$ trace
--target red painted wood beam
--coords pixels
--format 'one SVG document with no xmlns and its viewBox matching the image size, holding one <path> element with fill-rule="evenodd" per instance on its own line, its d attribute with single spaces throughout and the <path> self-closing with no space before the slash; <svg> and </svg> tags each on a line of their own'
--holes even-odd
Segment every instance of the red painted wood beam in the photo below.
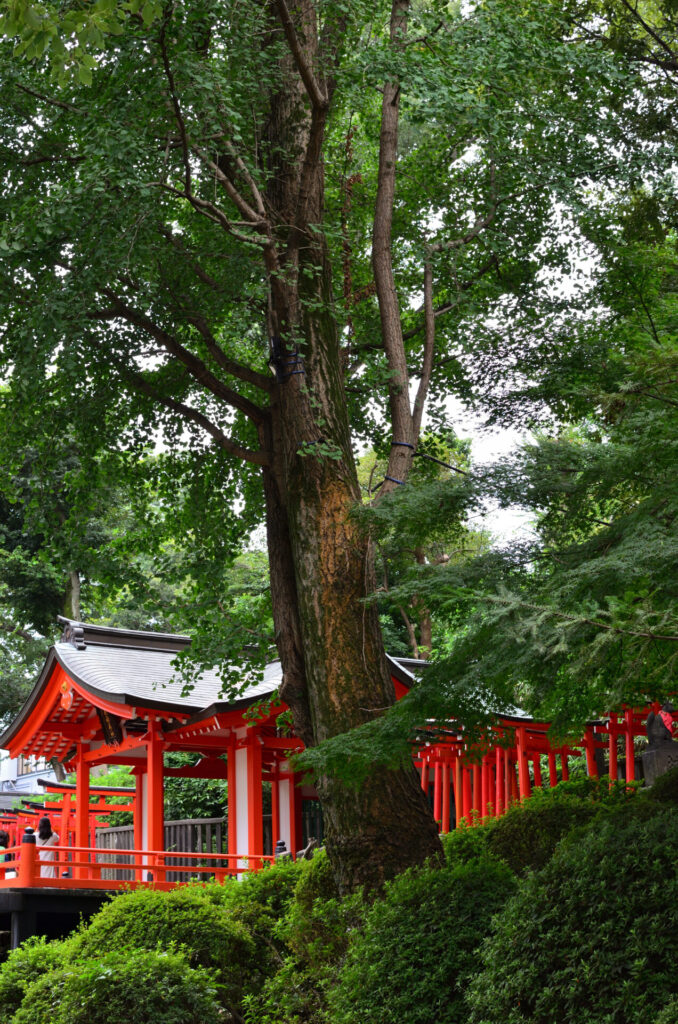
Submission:
<svg viewBox="0 0 678 1024">
<path fill-rule="evenodd" d="M 262 791 L 262 749 L 257 736 L 251 736 L 247 749 L 247 781 L 248 803 L 248 854 L 253 855 L 263 855 L 263 814 Z"/>
<path fill-rule="evenodd" d="M 88 847 L 89 843 L 89 815 L 88 811 L 90 791 L 90 767 L 85 758 L 85 751 L 82 744 L 78 744 L 76 759 L 76 797 L 75 820 L 75 834 L 76 846 Z M 85 865 L 74 866 L 74 878 L 86 878 L 88 874 L 88 869 Z"/>
<path fill-rule="evenodd" d="M 450 766 L 449 762 L 445 762 L 442 766 L 442 801 L 441 824 L 441 831 L 447 834 L 450 830 Z"/>
</svg>

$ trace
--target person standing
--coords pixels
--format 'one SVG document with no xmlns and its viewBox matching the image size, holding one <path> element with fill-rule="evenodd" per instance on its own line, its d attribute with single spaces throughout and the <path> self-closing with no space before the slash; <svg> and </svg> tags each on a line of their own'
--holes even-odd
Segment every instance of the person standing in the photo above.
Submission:
<svg viewBox="0 0 678 1024">
<path fill-rule="evenodd" d="M 49 817 L 42 817 L 39 821 L 36 839 L 36 844 L 38 848 L 38 857 L 41 862 L 40 877 L 45 878 L 57 878 L 57 870 L 55 862 L 56 858 L 56 849 L 49 849 L 56 846 L 59 841 L 59 835 L 52 830 Z"/>
</svg>

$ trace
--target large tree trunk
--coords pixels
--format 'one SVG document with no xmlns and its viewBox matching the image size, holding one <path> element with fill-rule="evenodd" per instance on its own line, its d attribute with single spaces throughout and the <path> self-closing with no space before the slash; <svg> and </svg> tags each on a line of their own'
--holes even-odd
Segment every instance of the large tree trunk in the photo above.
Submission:
<svg viewBox="0 0 678 1024">
<path fill-rule="evenodd" d="M 276 239 L 277 266 L 271 272 L 269 327 L 280 359 L 267 439 L 272 468 L 265 471 L 269 552 L 275 625 L 284 674 L 282 696 L 291 708 L 296 731 L 310 747 L 372 719 L 393 703 L 395 695 L 386 661 L 376 609 L 364 600 L 374 590 L 373 547 L 351 518 L 351 507 L 361 499 L 351 446 L 337 324 L 334 315 L 329 261 L 323 237 L 308 226 L 322 224 L 324 211 L 322 147 L 326 109 L 317 96 L 331 97 L 332 83 L 320 79 L 309 89 L 309 78 L 317 70 L 318 48 L 314 4 L 301 0 L 293 10 L 300 53 L 281 64 L 282 88 L 271 97 L 269 181 L 267 200 L 276 224 L 288 226 Z M 327 849 L 341 889 L 376 885 L 406 867 L 441 853 L 437 829 L 413 767 L 391 771 L 377 766 L 357 793 L 327 775 L 317 780 L 325 820 Z"/>
<path fill-rule="evenodd" d="M 305 691 L 302 687 L 296 647 L 292 653 L 287 642 L 281 650 L 285 680 L 283 693 L 293 712 L 295 723 L 306 743 L 313 745 L 368 721 L 394 702 L 395 696 L 385 657 L 376 610 L 364 600 L 374 590 L 373 547 L 351 519 L 351 507 L 360 497 L 350 443 L 340 366 L 338 335 L 332 318 L 303 314 L 305 373 L 293 375 L 280 384 L 280 436 L 285 451 L 276 453 L 276 463 L 284 463 L 287 518 L 294 575 L 284 594 L 279 580 L 273 591 L 277 634 L 289 628 L 293 589 L 297 596 L 295 623 L 302 649 Z M 413 768 L 390 771 L 378 766 L 357 793 L 330 777 L 319 778 L 318 788 L 324 812 L 328 850 L 340 887 L 347 890 L 365 884 L 372 887 L 405 867 L 440 853 L 437 830 Z M 323 265 L 323 254 L 317 251 L 311 257 L 315 266 Z M 280 550 L 271 549 L 272 562 L 280 558 Z M 310 307 L 302 295 L 301 310 Z M 323 286 L 316 273 L 317 290 Z"/>
</svg>

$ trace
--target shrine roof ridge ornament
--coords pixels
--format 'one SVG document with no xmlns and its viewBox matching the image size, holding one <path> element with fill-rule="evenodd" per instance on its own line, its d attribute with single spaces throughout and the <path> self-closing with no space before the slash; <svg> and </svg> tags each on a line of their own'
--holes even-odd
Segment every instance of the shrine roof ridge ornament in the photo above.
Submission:
<svg viewBox="0 0 678 1024">
<path fill-rule="evenodd" d="M 139 650 L 156 650 L 179 653 L 191 645 L 191 638 L 185 635 L 159 632 L 135 630 L 91 624 L 69 619 L 63 616 L 57 616 L 57 622 L 64 627 L 60 643 L 69 643 L 77 649 L 82 649 L 94 645 L 99 646 L 126 647 Z"/>
</svg>

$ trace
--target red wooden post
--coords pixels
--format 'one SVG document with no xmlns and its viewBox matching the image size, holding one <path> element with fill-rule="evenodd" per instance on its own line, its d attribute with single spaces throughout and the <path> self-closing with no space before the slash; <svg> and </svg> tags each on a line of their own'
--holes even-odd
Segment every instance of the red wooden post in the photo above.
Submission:
<svg viewBox="0 0 678 1024">
<path fill-rule="evenodd" d="M 595 756 L 595 745 L 592 726 L 587 726 L 585 732 L 585 746 L 586 752 L 587 774 L 591 777 L 598 777 L 598 771 Z"/>
<path fill-rule="evenodd" d="M 424 792 L 428 795 L 429 775 L 428 764 L 423 755 L 422 754 L 421 763 L 421 786 Z"/>
<path fill-rule="evenodd" d="M 609 735 L 608 744 L 609 766 L 609 774 L 611 783 L 617 780 L 618 769 L 617 748 L 617 716 L 615 715 L 610 717 L 608 725 Z"/>
<path fill-rule="evenodd" d="M 22 888 L 29 888 L 35 886 L 40 876 L 39 869 L 39 861 L 37 855 L 36 837 L 32 829 L 27 829 L 21 840 L 21 847 L 18 868 L 18 886 Z"/>
<path fill-rule="evenodd" d="M 531 792 L 528 768 L 527 753 L 525 748 L 526 736 L 524 727 L 520 726 L 516 731 L 517 739 L 517 752 L 519 784 L 519 794 L 521 800 L 529 797 Z"/>
<path fill-rule="evenodd" d="M 534 785 L 542 788 L 542 776 L 541 769 L 540 754 L 536 753 L 533 758 L 533 763 Z"/>
<path fill-rule="evenodd" d="M 434 764 L 434 818 L 437 823 L 441 823 L 442 818 L 442 767 L 439 761 Z"/>
<path fill-rule="evenodd" d="M 276 770 L 272 775 L 271 784 L 271 815 L 272 837 L 272 851 L 275 851 L 275 846 L 280 836 L 280 801 L 279 778 Z"/>
<path fill-rule="evenodd" d="M 628 709 L 624 714 L 626 730 L 625 742 L 626 764 L 626 782 L 635 781 L 634 737 L 633 730 L 633 709 Z"/>
<path fill-rule="evenodd" d="M 490 770 L 486 755 L 482 760 L 481 769 L 481 817 L 487 817 L 490 813 Z"/>
<path fill-rule="evenodd" d="M 472 771 L 473 773 L 473 788 L 472 807 L 476 817 L 480 816 L 481 812 L 481 769 L 479 763 L 474 763 Z"/>
<path fill-rule="evenodd" d="M 237 848 L 237 815 L 236 748 L 233 741 L 228 748 L 227 757 L 227 807 L 228 819 L 227 823 L 228 833 L 228 853 L 234 855 L 240 852 Z M 229 868 L 235 868 L 236 864 L 235 860 L 229 860 Z"/>
<path fill-rule="evenodd" d="M 558 782 L 557 773 L 556 756 L 554 751 L 550 750 L 548 752 L 549 778 L 549 783 L 551 787 L 556 786 Z"/>
<path fill-rule="evenodd" d="M 455 809 L 455 826 L 459 827 L 463 814 L 462 770 L 461 762 L 461 758 L 457 755 L 455 759 L 454 768 L 454 787 Z"/>
<path fill-rule="evenodd" d="M 441 831 L 447 834 L 450 830 L 450 766 L 449 761 L 445 761 L 442 766 L 442 798 Z"/>
<path fill-rule="evenodd" d="M 250 857 L 263 856 L 263 815 L 262 792 L 262 748 L 256 733 L 250 739 L 247 749 L 247 785 L 249 810 L 248 819 L 248 853 Z M 263 866 L 263 862 L 254 860 L 253 865 L 256 871 Z"/>
<path fill-rule="evenodd" d="M 133 845 L 136 856 L 132 859 L 139 861 L 139 852 L 144 848 L 143 835 L 143 823 L 145 811 L 143 797 L 143 786 L 144 772 L 139 770 L 135 776 L 135 798 L 133 804 Z M 134 873 L 137 880 L 143 880 L 143 869 L 139 866 Z"/>
<path fill-rule="evenodd" d="M 90 786 L 90 764 L 84 760 L 84 745 L 80 742 L 77 747 L 76 764 L 76 800 L 75 823 L 75 847 L 87 847 L 89 843 L 89 808 Z M 73 877 L 83 879 L 89 877 L 89 870 L 86 864 L 74 865 Z M 75 854 L 75 860 L 83 861 L 90 859 L 83 852 Z"/>
<path fill-rule="evenodd" d="M 150 724 L 147 746 L 147 806 L 145 811 L 147 824 L 148 849 L 156 853 L 164 850 L 164 778 L 163 745 L 155 722 Z M 155 869 L 151 868 L 155 881 L 163 881 L 165 876 L 160 863 L 156 862 Z"/>
<path fill-rule="evenodd" d="M 471 776 L 469 767 L 465 765 L 462 768 L 462 796 L 463 816 L 466 820 L 467 824 L 471 823 L 472 817 L 471 813 L 472 809 Z"/>
<path fill-rule="evenodd" d="M 504 794 L 503 761 L 503 752 L 501 747 L 497 746 L 495 753 L 495 805 L 494 810 L 495 816 L 500 816 L 504 808 L 503 798 Z"/>
<path fill-rule="evenodd" d="M 507 747 L 503 749 L 504 783 L 504 809 L 507 810 L 511 802 L 512 797 L 510 773 L 509 751 Z"/>
<path fill-rule="evenodd" d="M 568 754 L 561 752 L 561 773 L 563 781 L 567 781 L 569 777 Z"/>
<path fill-rule="evenodd" d="M 289 783 L 289 809 L 290 831 L 290 848 L 293 858 L 296 858 L 296 853 L 300 846 L 300 842 L 302 835 L 299 826 L 299 805 L 301 804 L 294 774 L 291 773 Z"/>
</svg>

